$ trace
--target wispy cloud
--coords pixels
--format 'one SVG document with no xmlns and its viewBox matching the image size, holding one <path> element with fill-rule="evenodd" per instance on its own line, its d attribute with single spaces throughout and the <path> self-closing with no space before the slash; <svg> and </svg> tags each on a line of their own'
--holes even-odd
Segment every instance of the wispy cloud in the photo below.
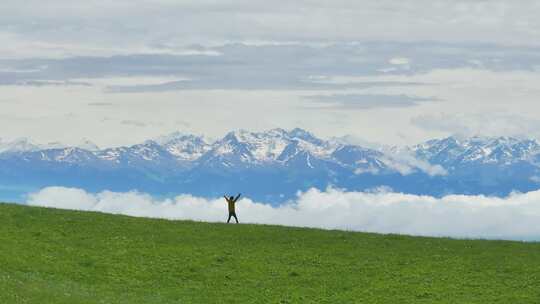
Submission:
<svg viewBox="0 0 540 304">
<path fill-rule="evenodd" d="M 91 102 L 86 105 L 93 106 L 99 106 L 97 107 L 106 106 L 112 106 L 113 104 L 114 103 L 106 102 Z"/>
<path fill-rule="evenodd" d="M 467 137 L 479 135 L 490 136 L 509 136 L 535 138 L 540 137 L 540 120 L 510 113 L 496 112 L 491 112 L 487 113 L 448 113 L 428 114 L 417 116 L 411 119 L 411 123 L 420 128 L 432 131 L 438 131 L 457 135 L 458 136 Z"/>
<path fill-rule="evenodd" d="M 238 201 L 238 214 L 240 221 L 248 223 L 273 224 L 387 233 L 393 233 L 428 236 L 447 236 L 465 238 L 495 238 L 519 240 L 540 240 L 540 190 L 523 194 L 513 194 L 506 198 L 498 198 L 479 196 L 455 195 L 438 198 L 387 192 L 383 189 L 372 192 L 348 192 L 332 189 L 323 192 L 313 189 L 299 195 L 295 201 L 279 207 L 254 202 L 248 198 Z M 28 201 L 29 205 L 122 214 L 134 216 L 221 222 L 226 218 L 226 205 L 223 199 L 207 199 L 184 195 L 169 199 L 157 199 L 145 194 L 135 192 L 119 193 L 107 191 L 95 194 L 72 188 L 50 187 L 30 195 Z"/>
<path fill-rule="evenodd" d="M 338 77 L 352 77 L 394 75 L 416 75 L 438 69 L 478 68 L 497 71 L 520 70 L 533 71 L 540 66 L 540 53 L 537 48 L 518 48 L 493 45 L 448 44 L 438 43 L 388 43 L 367 42 L 358 44 L 337 43 L 318 47 L 306 45 L 262 45 L 230 44 L 201 48 L 198 52 L 190 55 L 152 54 L 129 54 L 106 57 L 92 56 L 76 56 L 58 59 L 38 59 L 0 60 L 0 84 L 29 83 L 40 83 L 89 84 L 103 86 L 110 92 L 153 92 L 179 90 L 228 89 L 330 90 L 334 89 L 418 85 L 410 80 L 398 82 L 368 81 L 361 83 L 336 83 L 328 80 Z M 201 55 L 205 52 L 218 52 L 219 56 Z M 396 58 L 395 53 L 403 54 Z"/>
<path fill-rule="evenodd" d="M 140 127 L 145 127 L 147 124 L 141 121 L 133 120 L 124 120 L 120 122 L 122 123 L 120 124 L 126 125 Z"/>
<path fill-rule="evenodd" d="M 330 95 L 314 95 L 306 96 L 306 98 L 316 101 L 319 106 L 324 107 L 350 108 L 363 109 L 412 107 L 425 102 L 437 101 L 437 98 L 429 98 L 414 96 L 402 95 L 360 94 L 332 94 Z"/>
<path fill-rule="evenodd" d="M 73 2 L 67 0 L 29 1 L 3 0 L 2 5 L 2 19 L 0 23 L 0 42 L 3 46 L 0 56 L 70 56 L 98 54 L 105 56 L 142 52 L 183 53 L 203 52 L 195 47 L 185 47 L 195 44 L 214 44 L 226 41 L 242 42 L 247 41 L 277 45 L 312 42 L 323 44 L 329 41 L 371 41 L 377 39 L 385 41 L 437 41 L 498 43 L 519 45 L 536 44 L 540 24 L 537 20 L 540 8 L 535 0 L 469 1 L 465 0 L 445 1 L 423 1 L 403 0 L 398 3 L 390 0 L 370 1 L 357 1 L 345 0 L 338 3 L 318 0 L 297 2 L 285 1 L 278 2 L 233 0 L 222 3 L 213 1 L 177 1 L 155 0 Z M 392 57 L 407 57 L 407 53 L 393 53 Z M 216 27 L 215 20 L 229 20 Z"/>
</svg>

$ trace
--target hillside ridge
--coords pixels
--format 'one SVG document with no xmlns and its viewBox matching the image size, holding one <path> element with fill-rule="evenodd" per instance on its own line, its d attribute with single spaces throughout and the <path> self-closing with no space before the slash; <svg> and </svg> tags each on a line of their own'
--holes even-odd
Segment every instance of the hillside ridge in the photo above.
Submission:
<svg viewBox="0 0 540 304">
<path fill-rule="evenodd" d="M 11 204 L 0 204 L 0 239 L 2 246 L 0 253 L 0 303 L 294 303 L 350 303 L 360 301 L 364 303 L 416 303 L 537 303 L 540 296 L 536 288 L 540 282 L 540 262 L 540 244 L 505 241 L 460 240 L 283 227 L 277 226 L 224 224 L 139 218 L 117 215 L 22 206 Z"/>
</svg>

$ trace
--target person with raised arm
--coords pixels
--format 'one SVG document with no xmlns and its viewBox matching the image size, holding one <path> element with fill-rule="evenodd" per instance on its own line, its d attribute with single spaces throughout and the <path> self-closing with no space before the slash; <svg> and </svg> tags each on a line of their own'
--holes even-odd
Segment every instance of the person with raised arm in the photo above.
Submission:
<svg viewBox="0 0 540 304">
<path fill-rule="evenodd" d="M 229 214 L 228 218 L 227 223 L 229 223 L 231 219 L 231 217 L 234 217 L 236 221 L 237 225 L 239 223 L 238 220 L 235 210 L 235 205 L 239 198 L 240 198 L 241 194 L 239 193 L 236 197 L 230 196 L 231 197 L 224 196 L 228 204 L 228 208 Z"/>
</svg>

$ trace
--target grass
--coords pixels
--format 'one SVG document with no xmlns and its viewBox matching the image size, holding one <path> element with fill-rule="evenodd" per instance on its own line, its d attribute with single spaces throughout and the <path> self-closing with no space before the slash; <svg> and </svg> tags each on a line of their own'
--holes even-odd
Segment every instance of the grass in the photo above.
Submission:
<svg viewBox="0 0 540 304">
<path fill-rule="evenodd" d="M 0 204 L 0 303 L 379 303 L 540 303 L 540 244 L 515 242 L 427 238 L 255 225 L 233 225 L 161 220 Z"/>
</svg>

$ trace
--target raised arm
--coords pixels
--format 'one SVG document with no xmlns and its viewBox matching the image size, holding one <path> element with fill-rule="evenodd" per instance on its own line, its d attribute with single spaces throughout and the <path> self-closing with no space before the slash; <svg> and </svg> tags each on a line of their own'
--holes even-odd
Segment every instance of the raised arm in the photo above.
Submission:
<svg viewBox="0 0 540 304">
<path fill-rule="evenodd" d="M 234 200 L 234 202 L 235 202 L 240 198 L 241 194 L 242 193 L 239 193 Z"/>
<path fill-rule="evenodd" d="M 227 202 L 229 202 L 229 198 L 228 197 L 224 195 L 223 197 L 224 197 Z"/>
</svg>

